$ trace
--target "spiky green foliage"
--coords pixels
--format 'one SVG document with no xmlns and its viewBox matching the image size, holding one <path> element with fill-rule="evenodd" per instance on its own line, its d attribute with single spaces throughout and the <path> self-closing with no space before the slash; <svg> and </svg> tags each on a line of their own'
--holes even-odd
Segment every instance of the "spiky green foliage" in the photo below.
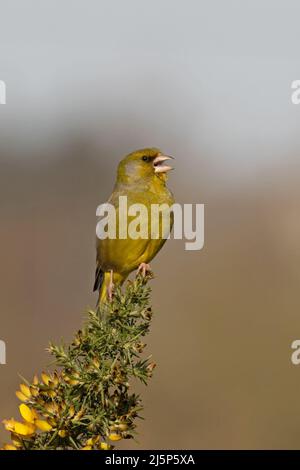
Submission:
<svg viewBox="0 0 300 470">
<path fill-rule="evenodd" d="M 26 449 L 106 449 L 113 448 L 113 442 L 123 439 L 130 439 L 135 436 L 136 418 L 140 417 L 142 406 L 140 397 L 131 391 L 132 380 L 136 378 L 146 385 L 155 366 L 150 357 L 144 359 L 143 354 L 145 346 L 143 339 L 149 330 L 152 313 L 149 301 L 150 289 L 147 284 L 149 277 L 144 278 L 139 275 L 133 282 L 129 281 L 123 294 L 119 287 L 115 292 L 112 301 L 96 311 L 90 310 L 83 329 L 77 332 L 73 341 L 69 346 L 50 344 L 49 351 L 54 357 L 54 372 L 41 374 L 41 381 L 36 377 L 32 383 L 25 383 L 21 388 L 28 393 L 23 400 L 30 410 L 38 414 L 30 420 L 35 432 L 24 435 L 17 433 L 18 426 L 14 426 L 12 421 L 5 427 L 12 431 L 13 441 L 17 448 Z M 45 425 L 39 423 L 44 419 Z"/>
</svg>

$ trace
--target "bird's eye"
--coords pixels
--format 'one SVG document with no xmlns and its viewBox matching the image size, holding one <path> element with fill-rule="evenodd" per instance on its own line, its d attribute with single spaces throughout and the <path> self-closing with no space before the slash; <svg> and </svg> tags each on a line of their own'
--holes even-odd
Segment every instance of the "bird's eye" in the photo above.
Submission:
<svg viewBox="0 0 300 470">
<path fill-rule="evenodd" d="M 143 156 L 142 159 L 143 161 L 148 162 L 149 161 L 149 157 L 147 156 Z"/>
</svg>

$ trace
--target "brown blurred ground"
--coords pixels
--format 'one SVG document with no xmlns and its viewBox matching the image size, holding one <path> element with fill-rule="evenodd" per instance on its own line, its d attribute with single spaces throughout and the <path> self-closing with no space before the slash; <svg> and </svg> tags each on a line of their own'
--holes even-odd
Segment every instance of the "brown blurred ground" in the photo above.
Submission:
<svg viewBox="0 0 300 470">
<path fill-rule="evenodd" d="M 210 165 L 204 164 L 197 181 L 190 184 L 181 172 L 182 163 L 178 157 L 177 166 L 169 181 L 178 202 L 204 202 L 206 206 L 205 248 L 199 252 L 186 252 L 182 241 L 169 241 L 153 264 L 156 278 L 153 282 L 153 302 L 156 312 L 148 347 L 158 365 L 149 387 L 141 389 L 144 400 L 146 420 L 139 425 L 139 443 L 125 443 L 131 448 L 298 448 L 300 424 L 300 371 L 290 363 L 290 343 L 300 336 L 299 295 L 299 239 L 300 225 L 297 210 L 299 206 L 298 168 L 293 165 L 293 172 L 288 171 L 292 161 L 287 159 L 280 171 L 269 168 L 242 186 L 238 182 L 230 187 L 215 186 L 209 181 Z M 118 155 L 104 154 L 100 147 L 93 147 L 84 142 L 76 141 L 62 148 L 60 153 L 43 165 L 37 160 L 35 165 L 10 163 L 8 157 L 3 162 L 1 176 L 1 272 L 0 282 L 1 338 L 7 342 L 7 366 L 1 366 L 0 417 L 17 416 L 17 399 L 13 396 L 19 382 L 18 373 L 28 377 L 42 370 L 49 360 L 44 350 L 49 340 L 70 339 L 73 333 L 81 324 L 86 306 L 95 304 L 95 298 L 91 293 L 94 271 L 94 252 L 95 210 L 98 203 L 105 200 L 113 184 Z"/>
</svg>

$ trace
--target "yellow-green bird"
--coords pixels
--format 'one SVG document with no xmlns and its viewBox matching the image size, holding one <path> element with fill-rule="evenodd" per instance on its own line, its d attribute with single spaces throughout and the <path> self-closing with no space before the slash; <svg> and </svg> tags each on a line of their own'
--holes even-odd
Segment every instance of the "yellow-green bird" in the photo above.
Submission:
<svg viewBox="0 0 300 470">
<path fill-rule="evenodd" d="M 166 185 L 168 171 L 173 169 L 164 162 L 174 157 L 166 156 L 157 148 L 145 148 L 131 153 L 121 160 L 118 167 L 116 183 L 108 202 L 114 206 L 116 213 L 116 238 L 97 239 L 97 262 L 94 289 L 99 291 L 99 303 L 103 303 L 112 298 L 113 286 L 122 284 L 131 272 L 137 269 L 143 273 L 150 269 L 148 264 L 155 256 L 165 243 L 168 233 L 172 230 L 173 216 L 169 217 L 168 227 L 162 227 L 162 216 L 154 220 L 151 216 L 151 206 L 164 204 L 167 212 L 174 202 L 174 197 Z M 149 227 L 147 238 L 133 238 L 128 236 L 124 239 L 119 236 L 119 230 L 120 220 L 127 216 L 128 225 L 135 218 L 119 212 L 124 210 L 123 205 L 119 204 L 120 196 L 127 196 L 127 208 L 134 204 L 143 204 L 148 210 L 149 218 L 145 222 Z M 151 222 L 159 231 L 154 239 L 151 235 Z M 163 234 L 162 228 L 168 232 Z"/>
</svg>

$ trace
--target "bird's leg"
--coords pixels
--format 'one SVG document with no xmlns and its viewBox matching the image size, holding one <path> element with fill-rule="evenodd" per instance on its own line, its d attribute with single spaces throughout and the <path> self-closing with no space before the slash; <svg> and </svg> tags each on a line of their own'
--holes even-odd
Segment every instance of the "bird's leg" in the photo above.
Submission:
<svg viewBox="0 0 300 470">
<path fill-rule="evenodd" d="M 110 273 L 110 279 L 107 289 L 108 298 L 111 303 L 112 300 L 114 286 L 113 281 L 113 270 L 111 270 Z"/>
<path fill-rule="evenodd" d="M 151 270 L 150 265 L 145 263 L 141 263 L 138 268 L 137 274 L 141 273 L 143 277 L 145 277 L 147 273 L 151 272 Z"/>
</svg>

